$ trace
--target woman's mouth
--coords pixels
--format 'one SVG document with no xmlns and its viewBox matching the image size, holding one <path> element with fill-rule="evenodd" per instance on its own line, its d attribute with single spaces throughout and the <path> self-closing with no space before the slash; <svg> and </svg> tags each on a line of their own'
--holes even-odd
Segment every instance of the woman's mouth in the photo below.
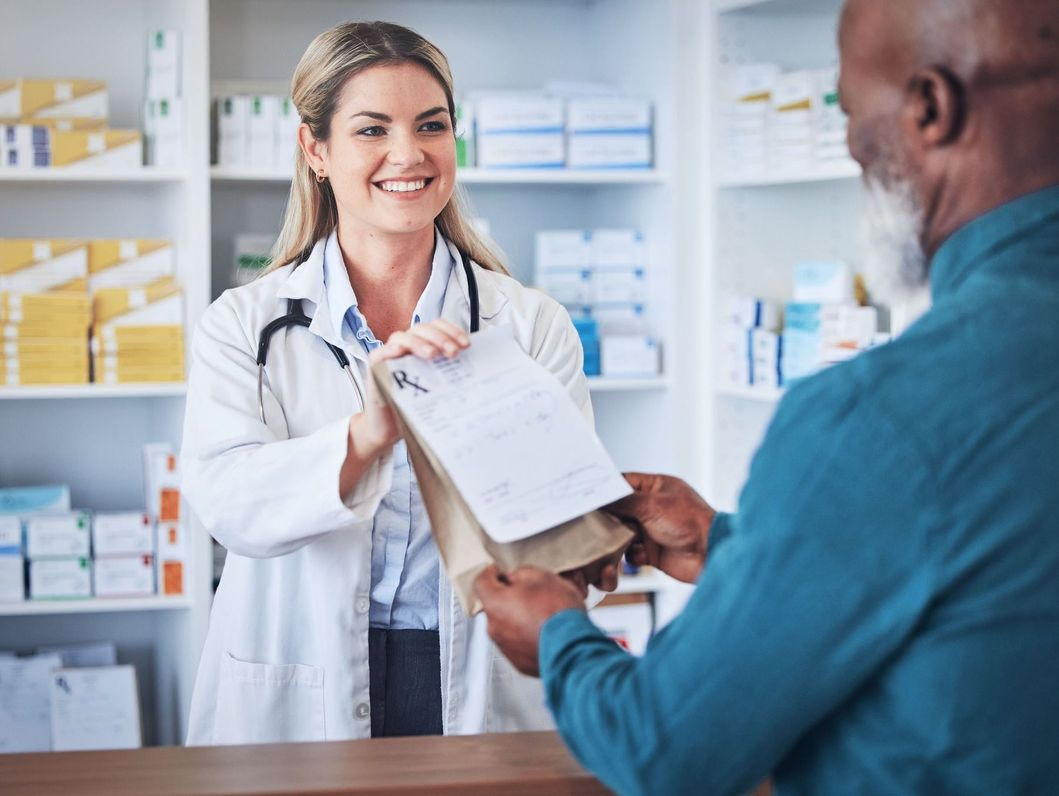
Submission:
<svg viewBox="0 0 1059 796">
<path fill-rule="evenodd" d="M 384 180 L 373 183 L 376 187 L 385 192 L 395 194 L 413 194 L 423 191 L 435 179 L 431 177 L 412 180 Z"/>
</svg>

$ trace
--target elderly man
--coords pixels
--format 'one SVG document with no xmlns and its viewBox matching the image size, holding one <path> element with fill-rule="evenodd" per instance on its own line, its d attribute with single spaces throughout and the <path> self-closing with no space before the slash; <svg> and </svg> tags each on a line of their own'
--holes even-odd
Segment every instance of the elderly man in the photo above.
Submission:
<svg viewBox="0 0 1059 796">
<path fill-rule="evenodd" d="M 636 493 L 612 509 L 643 528 L 634 556 L 697 586 L 683 614 L 655 638 L 642 658 L 628 656 L 592 626 L 571 583 L 538 570 L 486 571 L 477 582 L 495 641 L 521 669 L 540 673 L 561 733 L 579 760 L 619 793 L 740 793 L 770 773 L 779 794 L 999 794 L 1059 792 L 1059 2 L 1055 0 L 848 0 L 841 19 L 841 96 L 849 116 L 851 153 L 863 165 L 877 235 L 871 249 L 892 249 L 891 269 L 910 282 L 929 280 L 934 306 L 898 340 L 795 386 L 783 401 L 754 462 L 736 514 L 717 514 L 680 481 L 659 476 L 629 476 Z"/>
</svg>

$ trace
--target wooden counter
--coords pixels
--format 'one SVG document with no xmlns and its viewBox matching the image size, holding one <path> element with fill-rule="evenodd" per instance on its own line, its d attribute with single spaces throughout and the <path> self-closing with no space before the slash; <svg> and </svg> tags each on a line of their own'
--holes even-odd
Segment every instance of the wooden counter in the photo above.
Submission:
<svg viewBox="0 0 1059 796">
<path fill-rule="evenodd" d="M 0 756 L 0 791 L 6 796 L 97 794 L 101 796 L 218 796 L 233 794 L 260 794 L 267 796 L 314 794 L 499 794 L 509 796 L 524 794 L 609 794 L 601 784 L 578 766 L 554 733 L 517 733 L 469 736 L 380 739 L 342 742 L 189 748 L 171 747 L 122 751 L 45 753 Z"/>
</svg>

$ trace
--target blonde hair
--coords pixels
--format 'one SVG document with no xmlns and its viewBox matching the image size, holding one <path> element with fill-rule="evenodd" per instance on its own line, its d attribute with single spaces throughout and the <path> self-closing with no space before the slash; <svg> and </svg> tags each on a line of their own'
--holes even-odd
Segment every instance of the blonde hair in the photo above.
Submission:
<svg viewBox="0 0 1059 796">
<path fill-rule="evenodd" d="M 327 141 L 330 136 L 331 121 L 343 87 L 352 76 L 370 67 L 411 62 L 423 67 L 439 82 L 445 92 L 452 128 L 455 132 L 455 108 L 453 82 L 447 59 L 438 48 L 410 29 L 386 22 L 346 22 L 318 35 L 309 45 L 294 72 L 291 91 L 292 101 L 302 120 L 317 140 Z M 282 230 L 272 252 L 271 270 L 306 258 L 317 241 L 329 235 L 337 224 L 337 212 L 330 181 L 319 182 L 299 146 L 295 154 L 295 169 Z M 471 259 L 486 269 L 508 274 L 499 254 L 467 221 L 465 198 L 457 185 L 450 199 L 435 221 L 442 234 Z"/>
</svg>

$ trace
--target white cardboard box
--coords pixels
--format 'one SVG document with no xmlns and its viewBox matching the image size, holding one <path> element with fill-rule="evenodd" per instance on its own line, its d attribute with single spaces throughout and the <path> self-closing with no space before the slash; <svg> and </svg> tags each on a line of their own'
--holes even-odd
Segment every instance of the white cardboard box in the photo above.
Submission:
<svg viewBox="0 0 1059 796">
<path fill-rule="evenodd" d="M 480 133 L 477 137 L 477 149 L 476 162 L 480 168 L 559 168 L 565 165 L 565 152 L 564 137 L 561 132 L 517 132 L 515 133 Z"/>
<path fill-rule="evenodd" d="M 179 522 L 159 522 L 157 526 L 156 581 L 158 594 L 168 596 L 178 596 L 186 593 L 187 564 L 188 548 L 185 529 Z"/>
<path fill-rule="evenodd" d="M 0 515 L 0 555 L 21 555 L 23 551 L 23 542 L 22 523 L 19 517 L 12 515 Z"/>
<path fill-rule="evenodd" d="M 604 266 L 645 266 L 647 258 L 646 246 L 643 234 L 639 230 L 627 229 L 596 229 L 591 234 L 591 265 L 595 267 Z"/>
<path fill-rule="evenodd" d="M 649 168 L 652 164 L 653 139 L 650 133 L 616 133 L 579 133 L 569 135 L 567 143 L 567 164 L 569 168 L 589 169 L 594 168 Z"/>
<path fill-rule="evenodd" d="M 94 514 L 92 525 L 93 555 L 98 558 L 112 556 L 132 556 L 154 553 L 155 533 L 153 522 L 148 514 L 141 512 L 125 512 L 103 513 Z"/>
<path fill-rule="evenodd" d="M 181 50 L 181 36 L 179 31 L 171 30 L 157 30 L 149 33 L 147 40 L 147 73 L 146 77 L 147 89 L 146 95 L 148 99 L 174 99 L 180 97 L 182 93 L 181 69 L 182 65 Z"/>
<path fill-rule="evenodd" d="M 154 556 L 150 554 L 135 556 L 121 556 L 96 559 L 94 563 L 94 595 L 100 598 L 146 596 L 155 594 L 155 571 Z"/>
<path fill-rule="evenodd" d="M 96 750 L 139 748 L 142 744 L 140 714 L 135 669 L 130 665 L 60 669 L 52 673 L 50 680 L 50 728 L 53 751 Z"/>
<path fill-rule="evenodd" d="M 644 303 L 647 299 L 647 289 L 646 270 L 639 266 L 606 266 L 592 269 L 592 303 Z"/>
<path fill-rule="evenodd" d="M 601 372 L 604 377 L 638 378 L 656 376 L 660 371 L 661 359 L 659 345 L 652 338 L 641 335 L 604 335 L 601 340 Z"/>
<path fill-rule="evenodd" d="M 50 557 L 63 558 L 88 556 L 90 552 L 90 536 L 91 520 L 88 512 L 71 512 L 64 514 L 31 516 L 25 520 L 25 533 L 26 555 L 31 560 Z"/>
<path fill-rule="evenodd" d="M 54 559 L 31 560 L 29 566 L 29 595 L 31 599 L 68 599 L 89 598 L 92 594 L 92 561 L 87 558 L 58 558 Z"/>
<path fill-rule="evenodd" d="M 591 96 L 587 97 L 573 97 L 567 100 L 567 110 L 566 125 L 568 131 L 572 133 L 601 132 L 599 131 L 650 132 L 652 125 L 651 103 L 643 99 L 620 96 Z"/>
<path fill-rule="evenodd" d="M 24 560 L 21 555 L 13 554 L 1 554 L 0 559 L 0 603 L 20 602 L 25 600 L 25 577 Z"/>
<path fill-rule="evenodd" d="M 476 130 L 479 135 L 486 134 L 537 131 L 544 131 L 562 133 L 564 126 L 564 104 L 562 99 L 541 94 L 526 93 L 524 94 L 485 94 L 474 97 Z"/>
</svg>

